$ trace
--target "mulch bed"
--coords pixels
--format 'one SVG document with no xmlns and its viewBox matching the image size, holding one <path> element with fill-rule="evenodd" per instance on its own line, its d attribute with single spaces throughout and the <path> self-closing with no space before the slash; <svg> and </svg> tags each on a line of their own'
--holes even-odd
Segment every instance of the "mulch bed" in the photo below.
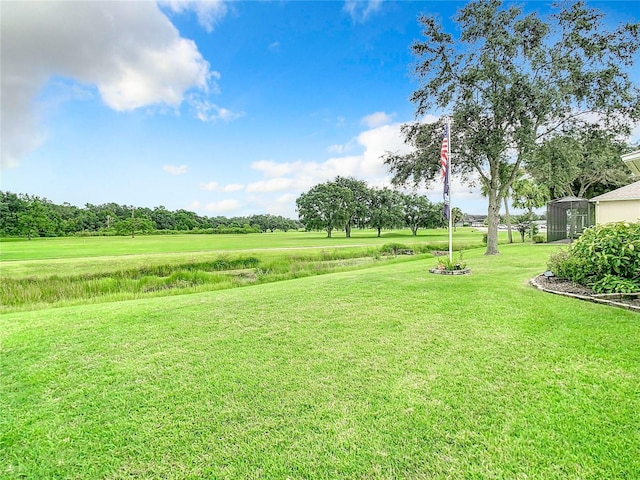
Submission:
<svg viewBox="0 0 640 480">
<path fill-rule="evenodd" d="M 628 309 L 640 312 L 640 294 L 599 294 L 595 292 L 590 288 L 565 279 L 561 279 L 557 277 L 547 277 L 543 275 L 539 275 L 531 280 L 532 285 L 544 291 L 598 303 L 602 303 L 614 306 Z"/>
</svg>

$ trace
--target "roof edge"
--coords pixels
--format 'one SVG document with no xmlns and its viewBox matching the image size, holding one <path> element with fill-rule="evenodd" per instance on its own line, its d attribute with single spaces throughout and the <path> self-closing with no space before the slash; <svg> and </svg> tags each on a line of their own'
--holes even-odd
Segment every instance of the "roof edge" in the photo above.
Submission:
<svg viewBox="0 0 640 480">
<path fill-rule="evenodd" d="M 640 176 L 640 150 L 638 150 L 622 155 L 621 154 L 621 158 L 627 166 L 636 176 Z"/>
<path fill-rule="evenodd" d="M 640 160 L 640 150 L 638 150 L 625 154 L 621 155 L 622 160 L 626 162 L 636 160 Z"/>
</svg>

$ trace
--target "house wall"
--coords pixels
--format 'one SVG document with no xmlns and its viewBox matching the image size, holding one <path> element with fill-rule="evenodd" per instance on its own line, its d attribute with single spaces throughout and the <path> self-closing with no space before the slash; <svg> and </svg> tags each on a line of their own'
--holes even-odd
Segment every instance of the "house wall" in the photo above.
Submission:
<svg viewBox="0 0 640 480">
<path fill-rule="evenodd" d="M 596 202 L 596 223 L 600 224 L 619 221 L 636 222 L 640 221 L 640 200 L 621 200 L 617 201 L 612 201 Z"/>
</svg>

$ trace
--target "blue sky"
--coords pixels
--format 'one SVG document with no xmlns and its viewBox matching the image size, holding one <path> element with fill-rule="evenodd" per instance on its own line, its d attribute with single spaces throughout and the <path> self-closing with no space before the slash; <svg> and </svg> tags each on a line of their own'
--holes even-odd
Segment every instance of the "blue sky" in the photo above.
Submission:
<svg viewBox="0 0 640 480">
<path fill-rule="evenodd" d="M 390 177 L 379 157 L 387 151 L 407 151 L 398 132 L 402 123 L 414 120 L 414 106 L 407 100 L 417 85 L 411 78 L 411 42 L 420 39 L 419 13 L 439 13 L 446 24 L 463 2 L 358 1 L 204 2 L 183 1 L 91 2 L 1 2 L 2 27 L 2 190 L 39 195 L 56 203 L 99 204 L 108 202 L 149 207 L 163 205 L 171 210 L 185 208 L 206 216 L 269 213 L 295 218 L 295 198 L 315 184 L 346 174 L 378 186 L 387 185 Z M 453 182 L 453 204 L 468 213 L 486 213 L 487 203 L 476 191 Z M 606 12 L 612 24 L 640 16 L 640 2 L 591 2 Z M 434 202 L 441 199 L 441 185 L 435 183 L 426 193 Z M 547 8 L 547 2 L 529 2 L 527 8 Z M 635 128 L 634 141 L 640 139 L 640 129 Z"/>
</svg>

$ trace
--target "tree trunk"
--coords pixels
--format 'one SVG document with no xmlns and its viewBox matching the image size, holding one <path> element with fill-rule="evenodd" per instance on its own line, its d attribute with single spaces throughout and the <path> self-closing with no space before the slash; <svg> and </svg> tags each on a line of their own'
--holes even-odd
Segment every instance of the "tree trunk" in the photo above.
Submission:
<svg viewBox="0 0 640 480">
<path fill-rule="evenodd" d="M 327 228 L 327 238 L 331 238 L 332 234 L 332 228 L 328 227 Z"/>
<path fill-rule="evenodd" d="M 492 187 L 489 191 L 488 221 L 487 244 L 485 255 L 495 255 L 499 254 L 498 247 L 498 227 L 500 203 L 497 197 L 497 190 Z"/>
<path fill-rule="evenodd" d="M 380 238 L 381 236 L 381 228 L 378 228 L 377 231 L 378 232 L 377 237 Z"/>
<path fill-rule="evenodd" d="M 508 204 L 508 199 L 505 195 L 504 199 L 505 213 L 505 219 L 507 227 L 508 238 L 508 242 L 509 244 L 513 243 L 512 227 L 511 222 L 510 214 Z"/>
<path fill-rule="evenodd" d="M 350 222 L 347 222 L 345 226 L 345 232 L 346 238 L 350 238 L 351 229 L 351 225 Z"/>
<path fill-rule="evenodd" d="M 529 234 L 531 241 L 533 238 L 533 208 L 530 207 L 529 210 Z"/>
<path fill-rule="evenodd" d="M 417 236 L 417 232 L 418 228 L 417 226 L 411 226 L 412 235 L 415 236 Z"/>
</svg>

